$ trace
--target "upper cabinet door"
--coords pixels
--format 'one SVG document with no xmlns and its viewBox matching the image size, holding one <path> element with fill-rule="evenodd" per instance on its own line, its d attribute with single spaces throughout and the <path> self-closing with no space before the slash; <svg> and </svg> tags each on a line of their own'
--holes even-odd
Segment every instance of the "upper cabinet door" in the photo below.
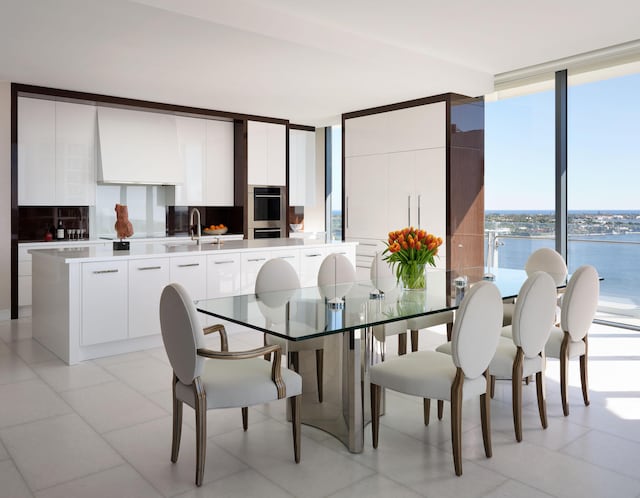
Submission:
<svg viewBox="0 0 640 498">
<path fill-rule="evenodd" d="M 206 134 L 206 120 L 202 119 L 185 117 L 176 117 L 176 123 L 179 155 L 185 176 L 183 185 L 175 185 L 175 205 L 185 206 L 194 205 L 202 205 L 205 197 L 205 172 L 207 139 Z"/>
<path fill-rule="evenodd" d="M 56 102 L 55 151 L 56 175 L 56 205 L 95 205 L 96 194 L 97 132 L 97 115 L 95 105 L 81 104 L 62 102 Z"/>
<path fill-rule="evenodd" d="M 286 126 L 279 124 L 248 121 L 248 131 L 247 135 L 248 147 L 248 185 L 286 186 Z"/>
<path fill-rule="evenodd" d="M 18 205 L 56 205 L 55 192 L 56 179 L 55 156 L 55 102 L 48 100 L 18 97 Z"/>
<path fill-rule="evenodd" d="M 206 169 L 205 176 L 206 180 L 205 197 L 205 206 L 234 206 L 234 127 L 233 122 L 225 121 L 206 120 Z"/>
</svg>

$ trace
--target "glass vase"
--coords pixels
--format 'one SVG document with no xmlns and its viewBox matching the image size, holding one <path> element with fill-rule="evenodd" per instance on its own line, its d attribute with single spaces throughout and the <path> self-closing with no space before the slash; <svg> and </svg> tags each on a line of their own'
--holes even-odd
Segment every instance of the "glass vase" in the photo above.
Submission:
<svg viewBox="0 0 640 498">
<path fill-rule="evenodd" d="M 399 277 L 402 284 L 402 288 L 405 290 L 426 290 L 426 264 L 422 264 L 410 262 L 408 263 L 401 264 L 399 271 Z"/>
</svg>

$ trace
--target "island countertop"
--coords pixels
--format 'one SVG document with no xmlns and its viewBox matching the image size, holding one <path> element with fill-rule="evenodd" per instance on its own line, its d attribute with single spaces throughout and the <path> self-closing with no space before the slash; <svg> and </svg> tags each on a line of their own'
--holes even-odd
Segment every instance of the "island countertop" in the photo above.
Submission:
<svg viewBox="0 0 640 498">
<path fill-rule="evenodd" d="M 60 248 L 30 249 L 28 253 L 55 258 L 66 263 L 95 262 L 117 259 L 142 259 L 163 256 L 173 256 L 199 254 L 209 254 L 234 253 L 242 251 L 267 251 L 275 249 L 304 249 L 309 248 L 357 244 L 353 242 L 344 242 L 340 241 L 328 242 L 310 239 L 277 238 L 279 239 L 230 240 L 217 244 L 209 242 L 203 242 L 199 245 L 194 241 L 189 240 L 162 242 L 155 242 L 131 244 L 129 251 L 115 251 L 110 244 Z"/>
</svg>

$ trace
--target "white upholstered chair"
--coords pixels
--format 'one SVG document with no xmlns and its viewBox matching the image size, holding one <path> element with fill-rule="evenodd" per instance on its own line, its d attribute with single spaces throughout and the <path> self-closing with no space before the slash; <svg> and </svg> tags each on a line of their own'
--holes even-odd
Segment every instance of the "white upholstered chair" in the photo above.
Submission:
<svg viewBox="0 0 640 498">
<path fill-rule="evenodd" d="M 480 400 L 483 440 L 486 457 L 492 456 L 490 429 L 490 399 L 488 395 L 488 366 L 496 350 L 502 318 L 502 303 L 500 294 L 494 284 L 487 282 L 479 282 L 472 287 L 463 300 L 454 322 L 452 337 L 452 355 L 431 351 L 420 351 L 397 357 L 375 365 L 370 370 L 373 447 L 377 448 L 378 442 L 381 392 L 383 387 L 423 398 L 424 422 L 428 426 L 430 399 L 450 400 L 451 406 L 452 445 L 455 471 L 456 475 L 462 475 L 461 439 L 462 435 L 461 405 L 463 400 L 478 396 Z"/>
<path fill-rule="evenodd" d="M 267 292 L 292 290 L 301 288 L 299 278 L 293 266 L 283 259 L 275 258 L 269 260 L 262 265 L 256 278 L 255 293 L 258 297 Z M 316 361 L 316 372 L 318 396 L 319 403 L 323 401 L 323 338 L 319 338 L 300 341 L 291 341 L 271 335 L 265 333 L 264 337 L 265 345 L 279 345 L 282 352 L 287 354 L 289 364 L 295 371 L 299 373 L 299 351 L 315 351 Z M 268 299 L 273 296 L 265 295 L 264 298 Z"/>
<path fill-rule="evenodd" d="M 568 274 L 566 263 L 560 254 L 556 251 L 550 248 L 540 248 L 532 253 L 528 258 L 525 264 L 525 270 L 528 276 L 537 271 L 542 271 L 549 274 L 553 279 L 556 285 L 559 286 L 565 283 Z M 504 303 L 504 312 L 503 325 L 507 325 L 511 324 L 515 307 L 515 303 Z M 503 334 L 510 332 L 506 328 Z"/>
<path fill-rule="evenodd" d="M 533 272 L 521 287 L 515 307 L 513 318 L 511 337 L 500 337 L 495 354 L 489 366 L 491 384 L 490 389 L 492 398 L 496 378 L 512 378 L 512 404 L 515 435 L 518 442 L 522 441 L 522 379 L 536 373 L 537 398 L 539 413 L 542 427 L 546 429 L 547 425 L 546 407 L 544 389 L 544 375 L 545 363 L 544 348 L 554 321 L 556 302 L 556 287 L 552 277 L 543 272 Z M 436 348 L 436 351 L 451 353 L 451 342 Z"/>
<path fill-rule="evenodd" d="M 584 404 L 589 405 L 587 364 L 588 360 L 588 332 L 596 312 L 599 298 L 599 277 L 596 269 L 588 264 L 578 268 L 571 276 L 562 300 L 561 322 L 559 327 L 553 327 L 546 345 L 545 350 L 547 357 L 560 358 L 560 369 L 561 397 L 564 415 L 568 416 L 569 410 L 567 396 L 568 360 L 579 356 L 582 392 Z"/>
<path fill-rule="evenodd" d="M 317 282 L 319 290 L 322 296 L 328 299 L 340 298 L 346 295 L 350 290 L 355 282 L 356 276 L 355 268 L 349 259 L 342 254 L 332 253 L 325 257 L 319 268 Z"/>
<path fill-rule="evenodd" d="M 229 352 L 225 328 L 221 325 L 215 325 L 202 330 L 197 310 L 185 289 L 176 283 L 165 286 L 160 299 L 160 321 L 163 342 L 174 373 L 172 385 L 173 397 L 173 427 L 171 461 L 175 463 L 178 458 L 182 426 L 183 402 L 194 408 L 196 421 L 196 485 L 202 485 L 206 452 L 206 413 L 208 409 L 242 407 L 243 428 L 247 430 L 248 406 L 265 403 L 282 398 L 289 398 L 291 405 L 295 463 L 300 461 L 300 397 L 302 386 L 301 376 L 286 368 L 281 368 L 280 346 L 269 346 L 247 351 Z M 217 331 L 220 335 L 221 351 L 214 351 L 206 347 L 204 338 L 205 334 Z M 272 365 L 260 359 L 265 354 L 274 352 Z"/>
</svg>

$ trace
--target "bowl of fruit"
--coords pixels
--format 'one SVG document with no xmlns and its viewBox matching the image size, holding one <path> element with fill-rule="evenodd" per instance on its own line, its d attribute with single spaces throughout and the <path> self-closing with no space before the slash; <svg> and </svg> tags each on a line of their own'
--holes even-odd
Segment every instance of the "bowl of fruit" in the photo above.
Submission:
<svg viewBox="0 0 640 498">
<path fill-rule="evenodd" d="M 221 235 L 227 233 L 228 229 L 224 224 L 220 224 L 216 225 L 210 225 L 209 227 L 205 227 L 203 231 L 205 235 Z"/>
</svg>

